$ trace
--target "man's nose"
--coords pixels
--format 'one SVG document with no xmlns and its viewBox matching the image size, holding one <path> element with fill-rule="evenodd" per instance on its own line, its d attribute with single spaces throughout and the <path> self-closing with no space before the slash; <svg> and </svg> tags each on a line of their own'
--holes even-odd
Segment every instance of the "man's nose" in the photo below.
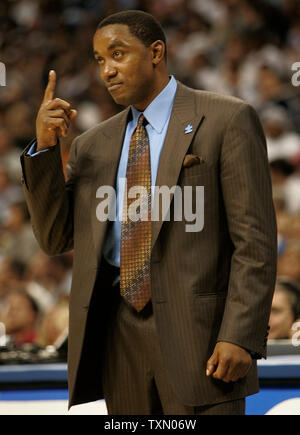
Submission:
<svg viewBox="0 0 300 435">
<path fill-rule="evenodd" d="M 115 66 L 114 66 L 110 63 L 106 63 L 104 67 L 103 68 L 102 73 L 102 77 L 104 81 L 113 77 L 116 76 L 117 72 L 117 70 Z"/>
</svg>

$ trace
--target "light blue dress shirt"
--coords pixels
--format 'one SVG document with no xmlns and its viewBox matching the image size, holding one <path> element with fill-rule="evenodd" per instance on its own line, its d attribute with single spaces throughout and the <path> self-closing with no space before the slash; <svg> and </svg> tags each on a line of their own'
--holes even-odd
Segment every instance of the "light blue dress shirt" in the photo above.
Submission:
<svg viewBox="0 0 300 435">
<path fill-rule="evenodd" d="M 155 185 L 160 157 L 168 127 L 177 88 L 177 83 L 173 75 L 167 85 L 153 101 L 149 105 L 143 112 L 144 116 L 148 122 L 146 128 L 149 139 L 150 149 L 151 181 L 152 189 Z M 121 230 L 121 217 L 123 208 L 124 188 L 124 184 L 118 187 L 118 180 L 126 178 L 127 163 L 131 136 L 137 125 L 138 119 L 141 113 L 133 106 L 131 106 L 132 114 L 132 120 L 128 122 L 125 135 L 117 174 L 116 197 L 116 220 L 112 222 L 109 226 L 103 249 L 103 253 L 107 261 L 114 266 L 120 267 L 120 252 Z"/>
<path fill-rule="evenodd" d="M 150 148 L 151 180 L 152 189 L 154 188 L 157 174 L 160 157 L 168 127 L 178 83 L 172 75 L 166 87 L 160 93 L 147 107 L 143 112 L 144 116 L 148 122 L 146 128 L 149 139 Z M 131 136 L 137 125 L 138 119 L 141 113 L 133 106 L 131 106 L 132 115 L 132 119 L 128 122 L 126 130 L 117 174 L 116 193 L 116 220 L 110 222 L 103 248 L 103 254 L 106 260 L 113 266 L 120 267 L 121 218 L 123 206 L 124 188 L 124 184 L 119 185 L 118 180 L 126 178 L 127 163 Z M 28 152 L 28 155 L 33 156 L 38 153 L 35 152 L 36 146 L 34 143 Z"/>
</svg>

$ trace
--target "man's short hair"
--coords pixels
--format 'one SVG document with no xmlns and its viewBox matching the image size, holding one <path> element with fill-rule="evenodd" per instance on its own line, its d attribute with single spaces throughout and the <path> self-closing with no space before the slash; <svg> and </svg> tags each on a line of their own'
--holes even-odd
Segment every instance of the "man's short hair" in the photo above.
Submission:
<svg viewBox="0 0 300 435">
<path fill-rule="evenodd" d="M 97 30 L 108 25 L 117 24 L 123 24 L 128 26 L 131 33 L 136 37 L 148 48 L 154 41 L 161 40 L 165 43 L 165 61 L 167 58 L 167 52 L 166 37 L 161 25 L 151 14 L 138 10 L 129 10 L 127 11 L 122 11 L 111 15 L 103 19 L 98 25 Z"/>
</svg>

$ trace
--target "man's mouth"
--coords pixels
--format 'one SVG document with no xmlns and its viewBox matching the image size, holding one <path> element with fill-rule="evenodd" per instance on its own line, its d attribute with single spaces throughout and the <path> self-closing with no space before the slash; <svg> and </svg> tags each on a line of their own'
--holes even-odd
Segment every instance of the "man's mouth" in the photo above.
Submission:
<svg viewBox="0 0 300 435">
<path fill-rule="evenodd" d="M 122 84 L 123 83 L 112 83 L 108 85 L 107 88 L 109 92 L 113 91 L 119 88 Z"/>
</svg>

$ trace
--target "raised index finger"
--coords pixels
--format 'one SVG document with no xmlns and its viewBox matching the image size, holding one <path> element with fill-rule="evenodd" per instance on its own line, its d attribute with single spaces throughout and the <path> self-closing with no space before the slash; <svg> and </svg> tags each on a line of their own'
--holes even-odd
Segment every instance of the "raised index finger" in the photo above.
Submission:
<svg viewBox="0 0 300 435">
<path fill-rule="evenodd" d="M 53 100 L 54 96 L 55 89 L 56 83 L 56 72 L 53 70 L 51 70 L 49 74 L 49 78 L 47 86 L 45 91 L 44 98 L 44 102 L 48 101 Z"/>
</svg>

